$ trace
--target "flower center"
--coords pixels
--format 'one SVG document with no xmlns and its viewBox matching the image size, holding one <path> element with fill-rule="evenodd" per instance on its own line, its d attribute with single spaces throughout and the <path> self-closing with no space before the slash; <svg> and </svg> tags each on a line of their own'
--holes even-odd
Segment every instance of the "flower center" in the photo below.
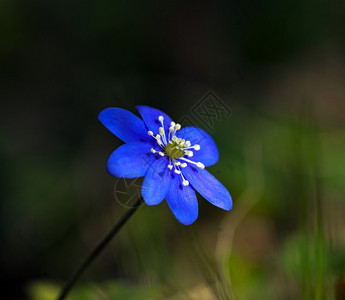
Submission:
<svg viewBox="0 0 345 300">
<path fill-rule="evenodd" d="M 166 155 L 172 159 L 177 159 L 182 157 L 186 154 L 184 149 L 185 147 L 185 145 L 178 139 L 174 139 L 174 141 L 172 140 L 166 145 L 165 150 Z"/>
<path fill-rule="evenodd" d="M 175 142 L 171 144 L 166 145 L 165 152 L 170 158 L 175 159 L 179 158 L 185 155 L 183 148 L 181 148 L 178 146 L 180 145 Z"/>
<path fill-rule="evenodd" d="M 168 169 L 172 171 L 173 167 L 175 173 L 181 175 L 183 185 L 185 186 L 189 185 L 188 179 L 187 181 L 181 172 L 180 166 L 182 168 L 187 167 L 187 163 L 196 165 L 199 169 L 204 169 L 205 166 L 200 162 L 195 162 L 185 157 L 192 157 L 193 153 L 192 149 L 197 151 L 200 150 L 200 145 L 196 144 L 192 146 L 190 141 L 185 140 L 176 136 L 176 132 L 181 129 L 181 125 L 174 122 L 171 122 L 169 129 L 168 136 L 164 129 L 164 117 L 160 115 L 158 119 L 162 126 L 158 128 L 160 133 L 155 136 L 152 131 L 148 131 L 148 135 L 152 136 L 156 141 L 160 149 L 160 150 L 151 149 L 152 153 L 156 154 L 156 153 L 163 157 L 166 155 L 169 159 Z"/>
</svg>

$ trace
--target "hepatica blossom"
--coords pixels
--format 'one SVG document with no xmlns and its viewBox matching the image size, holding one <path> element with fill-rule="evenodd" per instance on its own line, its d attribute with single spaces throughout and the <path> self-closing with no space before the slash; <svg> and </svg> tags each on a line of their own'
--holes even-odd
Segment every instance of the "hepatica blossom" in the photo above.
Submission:
<svg viewBox="0 0 345 300">
<path fill-rule="evenodd" d="M 212 175 L 204 168 L 214 164 L 218 161 L 219 154 L 217 147 L 213 140 L 204 130 L 194 127 L 188 127 L 182 128 L 180 124 L 173 122 L 171 118 L 160 110 L 146 106 L 136 106 L 143 120 L 128 111 L 120 108 L 106 108 L 99 115 L 99 119 L 106 128 L 126 143 L 114 151 L 109 158 L 107 164 L 107 171 L 113 176 L 125 178 L 145 177 L 142 186 L 142 195 L 147 205 L 157 205 L 165 199 L 176 218 L 184 225 L 192 224 L 198 217 L 198 204 L 195 190 L 199 192 L 204 198 L 214 205 L 225 210 L 230 210 L 232 206 L 232 199 L 226 188 Z"/>
</svg>

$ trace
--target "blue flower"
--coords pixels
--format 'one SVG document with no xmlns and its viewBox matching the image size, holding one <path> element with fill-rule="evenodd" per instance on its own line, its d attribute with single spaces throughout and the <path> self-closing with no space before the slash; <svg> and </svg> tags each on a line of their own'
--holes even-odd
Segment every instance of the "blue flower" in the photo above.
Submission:
<svg viewBox="0 0 345 300">
<path fill-rule="evenodd" d="M 126 110 L 119 108 L 106 108 L 99 115 L 99 119 L 105 127 L 125 143 L 114 151 L 109 158 L 107 164 L 107 171 L 113 176 L 125 178 L 145 177 L 142 188 L 142 195 L 147 205 L 157 205 L 165 199 L 176 218 L 184 225 L 192 224 L 198 217 L 198 204 L 195 189 L 199 192 L 204 198 L 214 205 L 225 210 L 230 210 L 232 206 L 232 199 L 226 188 L 204 168 L 217 163 L 219 155 L 217 147 L 212 138 L 200 128 L 190 127 L 181 128 L 180 124 L 173 122 L 170 117 L 160 110 L 146 106 L 136 106 L 143 120 Z"/>
</svg>

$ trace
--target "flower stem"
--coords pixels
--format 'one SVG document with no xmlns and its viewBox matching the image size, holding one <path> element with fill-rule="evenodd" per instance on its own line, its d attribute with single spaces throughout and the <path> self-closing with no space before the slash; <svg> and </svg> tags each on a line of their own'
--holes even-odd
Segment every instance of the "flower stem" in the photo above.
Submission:
<svg viewBox="0 0 345 300">
<path fill-rule="evenodd" d="M 89 255 L 86 259 L 79 267 L 70 279 L 65 285 L 60 294 L 57 300 L 64 300 L 67 295 L 74 285 L 82 275 L 91 263 L 97 258 L 112 239 L 135 212 L 143 202 L 141 195 L 134 206 L 129 209 L 115 225 L 109 232 L 101 241 L 97 246 Z"/>
</svg>

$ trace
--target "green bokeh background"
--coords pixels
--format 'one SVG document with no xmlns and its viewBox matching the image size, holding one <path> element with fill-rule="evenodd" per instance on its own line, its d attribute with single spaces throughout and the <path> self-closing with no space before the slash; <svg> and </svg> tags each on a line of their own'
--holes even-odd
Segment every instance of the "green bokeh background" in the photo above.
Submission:
<svg viewBox="0 0 345 300">
<path fill-rule="evenodd" d="M 225 212 L 199 198 L 199 218 L 193 225 L 186 227 L 178 223 L 165 203 L 155 207 L 142 206 L 131 220 L 87 272 L 71 295 L 70 300 L 130 299 L 335 299 L 335 286 L 345 285 L 345 175 L 345 7 L 343 1 L 207 1 L 203 2 L 111 1 L 43 1 L 0 0 L 0 25 L 1 199 L 0 214 L 2 299 L 52 300 L 74 270 L 127 209 L 123 205 L 127 196 L 117 198 L 118 181 L 105 172 L 108 155 L 122 143 L 103 127 L 97 119 L 98 113 L 107 106 L 121 107 L 135 112 L 135 105 L 144 104 L 162 109 L 176 121 L 185 120 L 210 132 L 219 147 L 220 157 L 218 164 L 208 168 L 229 190 L 234 200 L 233 211 Z M 210 127 L 192 113 L 195 107 L 210 89 L 231 111 L 231 116 L 221 112 Z"/>
</svg>

